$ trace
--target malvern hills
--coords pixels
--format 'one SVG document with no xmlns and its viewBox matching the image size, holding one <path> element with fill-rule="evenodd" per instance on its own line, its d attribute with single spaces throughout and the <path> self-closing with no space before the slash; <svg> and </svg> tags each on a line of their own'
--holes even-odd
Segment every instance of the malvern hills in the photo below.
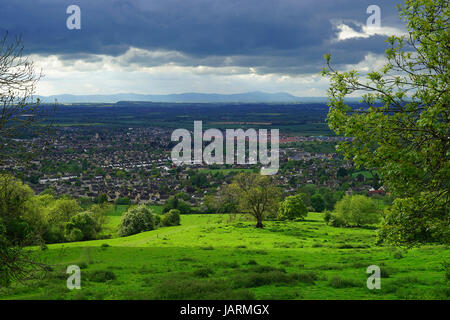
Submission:
<svg viewBox="0 0 450 320">
<path fill-rule="evenodd" d="M 136 101 L 155 102 L 196 103 L 238 102 L 254 102 L 277 103 L 321 102 L 325 102 L 327 98 L 321 97 L 298 97 L 285 92 L 271 93 L 257 91 L 234 94 L 196 93 L 187 93 L 175 94 L 159 95 L 141 94 L 127 93 L 104 95 L 74 95 L 66 94 L 47 96 L 36 96 L 36 98 L 40 98 L 42 102 L 53 102 L 56 100 L 60 103 L 115 103 L 121 101 Z"/>
</svg>

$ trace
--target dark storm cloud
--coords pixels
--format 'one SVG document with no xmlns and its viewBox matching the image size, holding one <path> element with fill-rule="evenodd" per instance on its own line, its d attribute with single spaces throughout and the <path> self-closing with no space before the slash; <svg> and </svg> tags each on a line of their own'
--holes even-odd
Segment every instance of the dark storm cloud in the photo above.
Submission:
<svg viewBox="0 0 450 320">
<path fill-rule="evenodd" d="M 11 1 L 1 0 L 0 25 L 2 31 L 6 29 L 12 34 L 21 34 L 28 53 L 56 54 L 65 59 L 80 59 L 92 61 L 92 54 L 102 54 L 116 56 L 123 54 L 131 47 L 153 50 L 172 51 L 176 53 L 158 56 L 135 55 L 127 58 L 129 63 L 153 66 L 171 62 L 185 66 L 194 66 L 198 65 L 255 67 L 260 72 L 278 72 L 290 74 L 316 72 L 323 66 L 322 54 L 331 51 L 335 62 L 343 64 L 360 62 L 368 52 L 383 53 L 385 46 L 384 37 L 377 36 L 332 42 L 338 31 L 330 21 L 353 21 L 365 24 L 367 18 L 366 9 L 371 4 L 380 5 L 382 12 L 382 25 L 395 26 L 399 25 L 395 1 L 365 0 L 171 0 L 130 0 L 126 1 L 108 0 L 31 0 Z M 73 3 L 81 7 L 82 30 L 67 30 L 66 25 L 66 8 Z"/>
</svg>

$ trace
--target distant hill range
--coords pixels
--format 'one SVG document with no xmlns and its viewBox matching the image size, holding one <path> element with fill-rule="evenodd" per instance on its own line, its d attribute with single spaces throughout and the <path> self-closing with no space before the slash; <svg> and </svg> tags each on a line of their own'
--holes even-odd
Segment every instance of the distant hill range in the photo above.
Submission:
<svg viewBox="0 0 450 320">
<path fill-rule="evenodd" d="M 294 96 L 288 93 L 281 92 L 277 93 L 268 93 L 256 91 L 257 92 L 251 92 L 236 94 L 218 94 L 196 93 L 186 93 L 176 94 L 158 95 L 136 94 L 130 93 L 106 95 L 73 95 L 67 94 L 47 96 L 35 96 L 35 98 L 40 98 L 43 103 L 52 103 L 56 100 L 60 103 L 115 103 L 121 101 L 165 102 L 178 103 L 202 103 L 241 102 L 284 103 L 321 102 L 327 102 L 327 97 L 300 97 Z"/>
</svg>

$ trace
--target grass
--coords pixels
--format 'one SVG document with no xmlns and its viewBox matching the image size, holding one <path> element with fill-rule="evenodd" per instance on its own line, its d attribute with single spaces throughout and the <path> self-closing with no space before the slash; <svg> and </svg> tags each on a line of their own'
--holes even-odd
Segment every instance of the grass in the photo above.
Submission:
<svg viewBox="0 0 450 320">
<path fill-rule="evenodd" d="M 253 222 L 238 214 L 234 220 L 227 215 L 182 215 L 180 226 L 166 227 L 128 237 L 49 245 L 47 251 L 36 249 L 35 253 L 43 261 L 52 265 L 52 271 L 43 279 L 35 278 L 22 283 L 15 283 L 9 288 L 0 289 L 0 299 L 230 299 L 240 300 L 263 299 L 449 299 L 450 292 L 442 261 L 450 261 L 450 250 L 443 246 L 429 246 L 402 251 L 402 258 L 391 248 L 375 246 L 376 230 L 353 228 L 335 228 L 325 225 L 321 213 L 310 213 L 305 221 L 291 222 L 266 221 L 264 229 L 256 229 Z M 81 265 L 81 290 L 70 291 L 66 287 L 66 267 L 73 264 Z M 379 265 L 382 271 L 381 290 L 369 290 L 366 286 L 367 276 L 366 270 L 369 265 Z M 114 231 L 120 218 L 117 211 L 122 207 L 111 213 L 110 229 Z"/>
</svg>

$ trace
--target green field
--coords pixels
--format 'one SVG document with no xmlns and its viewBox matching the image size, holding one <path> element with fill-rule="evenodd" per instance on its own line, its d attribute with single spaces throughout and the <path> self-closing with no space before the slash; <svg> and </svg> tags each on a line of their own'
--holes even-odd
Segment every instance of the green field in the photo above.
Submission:
<svg viewBox="0 0 450 320">
<path fill-rule="evenodd" d="M 449 299 L 450 290 L 445 280 L 442 261 L 450 259 L 450 250 L 443 246 L 429 246 L 403 251 L 391 248 L 375 246 L 376 232 L 374 228 L 336 228 L 325 225 L 321 213 L 310 213 L 305 221 L 287 222 L 266 221 L 264 229 L 255 229 L 254 222 L 241 215 L 183 215 L 180 226 L 167 227 L 123 238 L 49 245 L 47 250 L 35 249 L 36 254 L 44 261 L 52 265 L 52 269 L 44 279 L 35 278 L 0 290 L 0 299 L 269 299 Z M 81 269 L 81 290 L 70 291 L 66 287 L 66 267 L 73 264 L 79 265 Z M 382 267 L 381 290 L 369 290 L 366 286 L 367 275 L 366 270 L 370 264 Z M 124 208 L 120 206 L 110 214 L 109 229 L 116 228 Z"/>
</svg>

